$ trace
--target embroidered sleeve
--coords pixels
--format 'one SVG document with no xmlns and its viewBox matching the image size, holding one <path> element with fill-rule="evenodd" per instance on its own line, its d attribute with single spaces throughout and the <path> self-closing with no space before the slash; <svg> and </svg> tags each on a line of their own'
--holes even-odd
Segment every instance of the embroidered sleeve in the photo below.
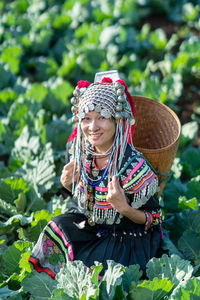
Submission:
<svg viewBox="0 0 200 300">
<path fill-rule="evenodd" d="M 157 192 L 158 186 L 158 180 L 157 176 L 151 169 L 143 158 L 138 158 L 132 162 L 128 167 L 122 177 L 122 185 L 124 190 L 127 195 L 131 195 L 131 203 L 132 207 L 137 208 L 138 208 L 145 204 L 150 198 L 152 196 Z"/>
</svg>

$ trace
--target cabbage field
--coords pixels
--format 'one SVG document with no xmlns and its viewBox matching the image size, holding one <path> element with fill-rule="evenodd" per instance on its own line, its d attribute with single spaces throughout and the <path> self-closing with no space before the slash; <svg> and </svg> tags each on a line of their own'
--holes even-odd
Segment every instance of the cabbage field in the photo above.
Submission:
<svg viewBox="0 0 200 300">
<path fill-rule="evenodd" d="M 0 299 L 20 300 L 25 299 L 45 299 L 63 300 L 74 299 L 89 300 L 93 299 L 114 300 L 125 299 L 130 300 L 153 299 L 200 299 L 200 110 L 200 0 L 194 0 L 73 0 L 0 0 L 0 7 Z M 28 262 L 29 255 L 43 228 L 52 217 L 67 211 L 69 204 L 69 196 L 61 186 L 60 181 L 61 170 L 65 162 L 65 145 L 72 129 L 70 102 L 73 89 L 79 79 L 93 81 L 96 72 L 117 69 L 129 87 L 131 94 L 146 96 L 157 100 L 171 107 L 179 116 L 182 126 L 179 148 L 172 167 L 172 172 L 160 200 L 163 210 L 163 253 L 161 257 L 150 260 L 147 266 L 147 279 L 141 280 L 141 272 L 138 265 L 126 267 L 108 260 L 108 268 L 103 277 L 99 280 L 102 264 L 96 263 L 92 273 L 79 261 L 67 264 L 53 281 L 46 273 L 36 273 Z"/>
</svg>

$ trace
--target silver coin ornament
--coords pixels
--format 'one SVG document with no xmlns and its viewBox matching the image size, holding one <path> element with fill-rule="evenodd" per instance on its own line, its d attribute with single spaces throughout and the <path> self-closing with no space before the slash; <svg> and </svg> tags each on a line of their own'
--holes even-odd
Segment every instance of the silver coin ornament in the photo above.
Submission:
<svg viewBox="0 0 200 300">
<path fill-rule="evenodd" d="M 77 101 L 75 97 L 72 97 L 71 100 L 71 104 L 74 105 L 78 102 Z"/>
<path fill-rule="evenodd" d="M 89 111 L 93 111 L 94 109 L 94 104 L 89 104 L 88 107 Z"/>
<path fill-rule="evenodd" d="M 93 168 L 92 170 L 92 174 L 95 178 L 96 177 L 99 175 L 99 170 L 97 168 Z"/>
<path fill-rule="evenodd" d="M 123 106 L 121 104 L 117 104 L 116 109 L 117 112 L 121 112 L 123 110 Z"/>
<path fill-rule="evenodd" d="M 77 108 L 78 107 L 72 106 L 71 110 L 73 114 L 77 112 Z"/>
<path fill-rule="evenodd" d="M 77 97 L 80 95 L 80 90 L 77 88 L 76 88 L 73 93 L 74 96 Z"/>
<path fill-rule="evenodd" d="M 84 112 L 80 112 L 79 115 L 80 119 L 86 118 L 85 117 L 85 113 Z"/>
<path fill-rule="evenodd" d="M 117 90 L 117 94 L 118 96 L 122 96 L 124 94 L 124 90 L 120 88 L 120 89 Z"/>
<path fill-rule="evenodd" d="M 121 115 L 118 111 L 116 114 L 115 112 L 115 119 L 117 120 L 121 119 Z"/>
<path fill-rule="evenodd" d="M 125 101 L 125 96 L 123 95 L 124 96 L 119 96 L 118 99 L 119 102 L 121 103 Z"/>
<path fill-rule="evenodd" d="M 101 111 L 101 115 L 107 119 L 111 117 L 111 113 L 106 109 L 102 109 Z"/>
</svg>

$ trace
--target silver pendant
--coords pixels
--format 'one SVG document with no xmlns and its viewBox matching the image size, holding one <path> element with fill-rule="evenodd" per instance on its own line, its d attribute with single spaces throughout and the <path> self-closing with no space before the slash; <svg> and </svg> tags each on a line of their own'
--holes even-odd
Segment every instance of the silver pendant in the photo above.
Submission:
<svg viewBox="0 0 200 300">
<path fill-rule="evenodd" d="M 92 170 L 92 174 L 95 178 L 96 177 L 99 175 L 99 170 L 97 168 L 93 168 Z"/>
</svg>

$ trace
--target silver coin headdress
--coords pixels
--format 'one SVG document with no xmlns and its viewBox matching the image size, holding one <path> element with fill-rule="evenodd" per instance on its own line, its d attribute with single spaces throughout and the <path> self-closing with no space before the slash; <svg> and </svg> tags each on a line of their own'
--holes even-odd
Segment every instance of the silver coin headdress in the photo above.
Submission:
<svg viewBox="0 0 200 300">
<path fill-rule="evenodd" d="M 106 82 L 106 78 L 104 82 L 96 82 L 88 85 L 87 87 L 83 86 L 77 86 L 73 93 L 73 97 L 70 102 L 73 104 L 72 108 L 73 118 L 73 122 L 77 122 L 82 120 L 88 112 L 94 110 L 99 113 L 106 118 L 110 118 L 112 117 L 117 120 L 124 118 L 133 119 L 132 111 L 125 92 L 125 86 L 119 82 Z"/>
</svg>

